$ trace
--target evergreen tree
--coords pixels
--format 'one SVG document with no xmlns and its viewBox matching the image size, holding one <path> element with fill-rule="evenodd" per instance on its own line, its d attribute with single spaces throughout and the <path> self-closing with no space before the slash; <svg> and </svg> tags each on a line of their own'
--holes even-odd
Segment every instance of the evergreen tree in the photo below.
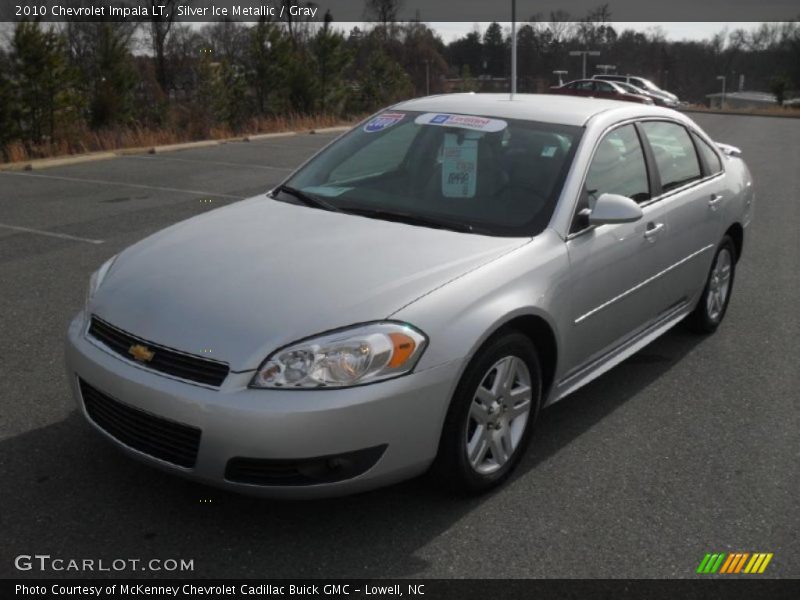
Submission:
<svg viewBox="0 0 800 600">
<path fill-rule="evenodd" d="M 245 79 L 254 93 L 257 114 L 262 115 L 278 112 L 285 96 L 285 76 L 292 53 L 291 41 L 278 25 L 269 22 L 262 18 L 255 26 L 250 29 L 245 62 Z"/>
<path fill-rule="evenodd" d="M 360 93 L 360 101 L 357 109 L 363 111 L 371 110 L 388 105 L 408 96 L 411 90 L 411 82 L 405 70 L 385 52 L 378 45 L 369 52 L 366 65 L 360 72 L 358 82 Z"/>
<path fill-rule="evenodd" d="M 310 41 L 311 52 L 315 59 L 316 83 L 318 100 L 317 107 L 323 113 L 338 111 L 343 105 L 347 91 L 343 74 L 352 61 L 352 54 L 348 48 L 343 34 L 332 30 L 330 26 L 329 13 L 327 13 L 324 26 Z"/>
<path fill-rule="evenodd" d="M 71 59 L 79 75 L 78 88 L 88 107 L 87 121 L 94 128 L 106 128 L 117 124 L 128 125 L 134 118 L 135 100 L 134 96 L 137 78 L 131 51 L 132 39 L 139 24 L 123 22 L 90 22 L 68 21 L 64 30 Z"/>
<path fill-rule="evenodd" d="M 485 67 L 488 74 L 494 77 L 502 77 L 507 74 L 506 65 L 506 57 L 508 49 L 503 34 L 502 29 L 498 22 L 494 22 L 489 25 L 484 35 L 483 44 Z"/>
<path fill-rule="evenodd" d="M 53 29 L 43 29 L 38 22 L 20 22 L 15 27 L 11 42 L 10 63 L 10 81 L 19 109 L 16 113 L 18 129 L 22 132 L 26 141 L 36 144 L 47 138 L 51 141 L 55 140 L 58 134 L 65 133 L 79 118 L 81 102 L 77 90 L 77 73 L 70 63 L 65 38 Z"/>
<path fill-rule="evenodd" d="M 19 109 L 12 91 L 12 86 L 10 78 L 10 62 L 6 54 L 0 49 L 0 148 L 14 139 L 17 135 L 15 119 L 15 112 Z"/>
</svg>

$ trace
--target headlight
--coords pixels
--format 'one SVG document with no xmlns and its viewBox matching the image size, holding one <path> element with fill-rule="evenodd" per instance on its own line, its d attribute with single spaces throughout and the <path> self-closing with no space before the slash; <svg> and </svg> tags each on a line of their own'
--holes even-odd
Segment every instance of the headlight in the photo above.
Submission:
<svg viewBox="0 0 800 600">
<path fill-rule="evenodd" d="M 283 348 L 270 355 L 257 371 L 250 385 L 257 388 L 297 389 L 343 387 L 372 383 L 405 374 L 411 371 L 418 361 L 427 343 L 427 337 L 406 323 L 383 322 L 354 327 L 302 341 Z"/>
<path fill-rule="evenodd" d="M 117 257 L 117 254 L 104 263 L 100 268 L 91 275 L 85 302 L 85 308 L 88 314 L 88 306 L 90 301 L 103 281 Z"/>
</svg>

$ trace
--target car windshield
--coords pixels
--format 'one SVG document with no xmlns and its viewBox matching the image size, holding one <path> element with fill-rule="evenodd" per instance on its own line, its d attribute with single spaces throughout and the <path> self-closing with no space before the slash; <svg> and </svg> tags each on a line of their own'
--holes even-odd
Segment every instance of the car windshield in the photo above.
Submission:
<svg viewBox="0 0 800 600">
<path fill-rule="evenodd" d="M 631 79 L 631 83 L 639 87 L 653 91 L 661 91 L 658 87 L 650 81 L 646 79 L 641 78 Z"/>
<path fill-rule="evenodd" d="M 530 236 L 539 234 L 548 224 L 582 131 L 581 127 L 468 115 L 389 110 L 373 117 L 324 150 L 272 194 L 275 199 L 376 218 L 497 236 Z"/>
<path fill-rule="evenodd" d="M 620 82 L 616 82 L 618 86 L 619 86 L 624 90 L 630 93 L 639 94 L 643 91 L 633 85 L 626 83 Z"/>
</svg>

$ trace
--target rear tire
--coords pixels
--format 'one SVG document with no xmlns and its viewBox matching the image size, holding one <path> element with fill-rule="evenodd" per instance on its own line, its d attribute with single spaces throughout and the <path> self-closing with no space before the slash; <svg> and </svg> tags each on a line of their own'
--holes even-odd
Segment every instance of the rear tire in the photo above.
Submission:
<svg viewBox="0 0 800 600">
<path fill-rule="evenodd" d="M 488 340 L 472 360 L 463 374 L 452 399 L 444 425 L 437 457 L 431 470 L 436 483 L 451 491 L 464 494 L 475 494 L 487 491 L 499 485 L 510 475 L 528 444 L 540 409 L 542 392 L 540 364 L 535 346 L 528 337 L 516 331 L 503 331 Z"/>
<path fill-rule="evenodd" d="M 689 328 L 697 333 L 710 334 L 716 330 L 725 316 L 733 288 L 736 262 L 736 248 L 732 239 L 726 235 L 722 240 L 717 250 L 703 291 L 697 305 L 686 321 Z"/>
</svg>

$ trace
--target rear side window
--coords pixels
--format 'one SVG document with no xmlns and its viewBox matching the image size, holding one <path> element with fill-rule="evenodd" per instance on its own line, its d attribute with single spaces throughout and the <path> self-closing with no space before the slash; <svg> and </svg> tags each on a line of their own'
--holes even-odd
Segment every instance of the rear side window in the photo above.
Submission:
<svg viewBox="0 0 800 600">
<path fill-rule="evenodd" d="M 597 91 L 604 92 L 615 92 L 615 89 L 610 83 L 600 81 L 595 83 L 595 88 L 596 86 Z"/>
<path fill-rule="evenodd" d="M 658 121 L 648 121 L 641 124 L 652 149 L 661 180 L 662 191 L 667 192 L 702 177 L 700 165 L 696 151 L 688 132 L 684 127 L 675 123 Z"/>
<path fill-rule="evenodd" d="M 698 136 L 693 134 L 698 149 L 708 170 L 709 175 L 716 174 L 722 172 L 722 164 L 718 155 L 708 143 Z"/>
</svg>

